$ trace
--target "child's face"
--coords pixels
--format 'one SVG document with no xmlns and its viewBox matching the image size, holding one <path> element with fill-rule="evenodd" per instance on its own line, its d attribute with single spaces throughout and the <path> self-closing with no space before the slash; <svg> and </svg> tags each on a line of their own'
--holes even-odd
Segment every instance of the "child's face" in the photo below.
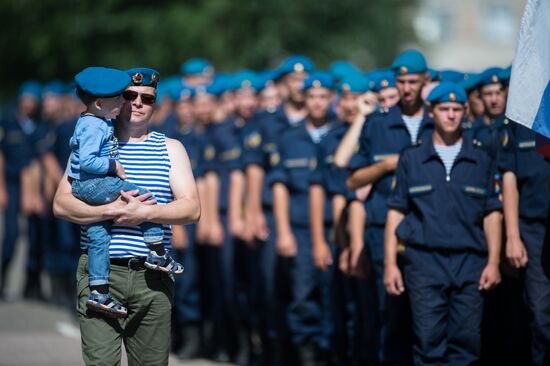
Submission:
<svg viewBox="0 0 550 366">
<path fill-rule="evenodd" d="M 108 98 L 101 98 L 98 100 L 100 108 L 104 115 L 109 116 L 113 118 L 119 114 L 121 107 L 124 102 L 122 95 L 117 96 Z"/>
</svg>

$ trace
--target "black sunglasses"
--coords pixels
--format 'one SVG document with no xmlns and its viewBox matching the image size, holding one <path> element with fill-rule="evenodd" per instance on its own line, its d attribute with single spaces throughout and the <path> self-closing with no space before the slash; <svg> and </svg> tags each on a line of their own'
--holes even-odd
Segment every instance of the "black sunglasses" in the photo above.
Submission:
<svg viewBox="0 0 550 366">
<path fill-rule="evenodd" d="M 136 100 L 139 95 L 141 98 L 142 103 L 146 105 L 153 105 L 156 101 L 156 96 L 151 94 L 141 93 L 131 90 L 127 90 L 122 93 L 123 98 L 128 101 L 132 101 Z"/>
</svg>

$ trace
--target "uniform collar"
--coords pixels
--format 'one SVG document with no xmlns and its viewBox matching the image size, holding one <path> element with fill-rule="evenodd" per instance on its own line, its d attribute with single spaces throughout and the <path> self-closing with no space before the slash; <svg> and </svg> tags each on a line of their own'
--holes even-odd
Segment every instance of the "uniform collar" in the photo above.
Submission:
<svg viewBox="0 0 550 366">
<path fill-rule="evenodd" d="M 295 127 L 300 128 L 301 132 L 305 135 L 310 139 L 310 134 L 308 130 L 307 129 L 307 117 L 298 122 Z M 332 118 L 329 117 L 328 121 L 327 122 L 324 126 L 328 127 L 327 133 L 331 131 L 337 127 L 339 123 L 336 119 Z"/>
<path fill-rule="evenodd" d="M 472 124 L 472 128 L 475 129 L 480 129 L 486 127 L 498 127 L 504 124 L 504 123 L 506 119 L 505 114 L 501 114 L 493 119 L 489 125 L 485 124 L 485 116 L 483 115 L 477 117 Z"/>
<path fill-rule="evenodd" d="M 406 127 L 403 119 L 403 115 L 399 106 L 397 105 L 389 109 L 388 113 L 391 117 L 394 113 L 396 118 L 392 118 L 389 123 L 389 127 Z M 430 116 L 428 107 L 425 105 L 423 105 L 423 114 L 421 124 L 421 129 L 426 125 L 433 125 L 433 120 Z"/>
<path fill-rule="evenodd" d="M 460 151 L 455 161 L 463 160 L 461 159 L 467 160 L 476 161 L 476 156 L 475 156 L 473 143 L 470 137 L 462 133 L 462 146 Z M 422 149 L 424 158 L 422 161 L 425 163 L 432 159 L 439 159 L 439 155 L 435 149 L 432 139 L 430 135 L 429 141 L 422 143 Z"/>
</svg>

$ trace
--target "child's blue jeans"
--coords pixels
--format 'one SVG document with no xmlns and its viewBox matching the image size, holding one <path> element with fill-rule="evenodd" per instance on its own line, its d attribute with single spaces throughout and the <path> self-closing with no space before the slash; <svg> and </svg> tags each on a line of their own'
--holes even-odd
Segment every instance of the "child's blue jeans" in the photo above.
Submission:
<svg viewBox="0 0 550 366">
<path fill-rule="evenodd" d="M 112 221 L 108 220 L 86 226 L 88 241 L 87 247 L 88 253 L 88 261 L 89 285 L 100 285 L 108 283 L 108 279 L 110 267 L 109 256 L 109 248 L 111 237 L 111 231 Z M 100 205 L 109 203 L 115 201 L 119 196 L 121 191 L 125 191 L 138 190 L 140 195 L 150 192 L 130 182 L 121 179 L 118 177 L 108 176 L 106 177 L 95 178 L 82 181 L 78 180 L 72 180 L 72 192 L 75 197 L 87 203 L 94 205 Z M 148 244 L 159 242 L 163 240 L 164 231 L 162 225 L 148 222 L 144 222 L 140 226 L 143 232 L 144 242 Z"/>
</svg>

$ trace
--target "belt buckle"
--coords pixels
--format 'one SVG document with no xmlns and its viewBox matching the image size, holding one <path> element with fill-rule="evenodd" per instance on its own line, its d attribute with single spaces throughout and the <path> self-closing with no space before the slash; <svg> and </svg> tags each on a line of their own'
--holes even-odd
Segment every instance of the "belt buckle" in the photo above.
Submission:
<svg viewBox="0 0 550 366">
<path fill-rule="evenodd" d="M 128 269 L 132 270 L 136 270 L 141 269 L 140 263 L 140 259 L 138 258 L 130 258 L 128 262 Z"/>
</svg>

